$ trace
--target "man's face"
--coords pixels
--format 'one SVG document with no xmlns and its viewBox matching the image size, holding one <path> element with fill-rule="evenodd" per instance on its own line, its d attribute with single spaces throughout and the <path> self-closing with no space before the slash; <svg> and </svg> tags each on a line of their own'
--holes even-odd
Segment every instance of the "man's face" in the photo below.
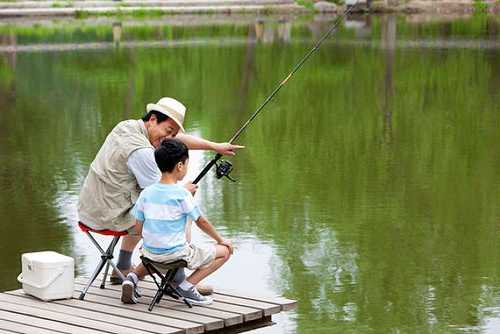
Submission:
<svg viewBox="0 0 500 334">
<path fill-rule="evenodd" d="M 158 124 L 156 117 L 153 115 L 149 121 L 150 125 L 148 129 L 149 139 L 151 143 L 156 149 L 164 139 L 173 138 L 176 136 L 179 130 L 179 126 L 171 119 L 165 121 Z"/>
</svg>

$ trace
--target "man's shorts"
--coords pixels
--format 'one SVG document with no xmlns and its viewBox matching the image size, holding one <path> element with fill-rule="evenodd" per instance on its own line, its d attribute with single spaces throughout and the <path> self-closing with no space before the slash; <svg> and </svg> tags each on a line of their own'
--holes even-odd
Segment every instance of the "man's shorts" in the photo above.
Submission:
<svg viewBox="0 0 500 334">
<path fill-rule="evenodd" d="M 216 250 L 215 245 L 197 246 L 189 243 L 189 245 L 178 251 L 172 253 L 160 254 L 155 254 L 150 252 L 143 248 L 141 248 L 141 254 L 147 258 L 153 261 L 163 263 L 168 263 L 173 262 L 179 260 L 183 260 L 187 262 L 187 269 L 194 270 L 208 266 L 215 258 L 216 254 Z"/>
</svg>

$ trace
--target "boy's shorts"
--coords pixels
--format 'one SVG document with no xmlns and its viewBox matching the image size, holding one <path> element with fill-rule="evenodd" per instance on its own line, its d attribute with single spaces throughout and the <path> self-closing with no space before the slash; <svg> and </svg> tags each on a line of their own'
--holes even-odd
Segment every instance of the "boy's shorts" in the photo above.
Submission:
<svg viewBox="0 0 500 334">
<path fill-rule="evenodd" d="M 172 253 L 160 254 L 155 254 L 150 252 L 143 248 L 141 250 L 142 255 L 151 260 L 157 262 L 164 263 L 168 263 L 179 260 L 183 260 L 187 262 L 187 269 L 194 270 L 205 267 L 211 263 L 215 258 L 216 254 L 216 250 L 215 245 L 198 246 L 190 244 L 180 250 Z"/>
</svg>

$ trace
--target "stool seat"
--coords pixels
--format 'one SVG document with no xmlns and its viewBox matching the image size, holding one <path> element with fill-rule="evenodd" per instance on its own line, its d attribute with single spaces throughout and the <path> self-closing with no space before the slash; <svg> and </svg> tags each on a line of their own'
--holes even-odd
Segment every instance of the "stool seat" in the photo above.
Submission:
<svg viewBox="0 0 500 334">
<path fill-rule="evenodd" d="M 144 265 L 146 265 L 150 264 L 154 266 L 158 269 L 162 271 L 165 271 L 178 268 L 182 268 L 187 267 L 187 262 L 184 260 L 178 260 L 171 262 L 167 263 L 161 262 L 156 262 L 146 257 L 142 256 L 140 258 L 142 261 Z"/>
<path fill-rule="evenodd" d="M 86 225 L 81 222 L 77 222 L 80 229 L 84 232 L 91 232 L 104 235 L 113 236 L 123 236 L 128 235 L 128 231 L 116 231 L 107 229 L 99 230 L 94 229 Z"/>
<path fill-rule="evenodd" d="M 177 287 L 172 284 L 178 270 L 187 266 L 187 262 L 184 260 L 178 260 L 167 263 L 153 261 L 147 257 L 141 256 L 141 260 L 144 266 L 156 285 L 158 289 L 149 306 L 148 309 L 151 312 L 154 306 L 159 303 L 163 296 L 163 295 L 167 295 L 175 299 L 180 299 L 190 308 L 192 308 L 192 304 L 180 294 Z M 157 281 L 155 274 L 160 278 L 160 282 Z"/>
</svg>

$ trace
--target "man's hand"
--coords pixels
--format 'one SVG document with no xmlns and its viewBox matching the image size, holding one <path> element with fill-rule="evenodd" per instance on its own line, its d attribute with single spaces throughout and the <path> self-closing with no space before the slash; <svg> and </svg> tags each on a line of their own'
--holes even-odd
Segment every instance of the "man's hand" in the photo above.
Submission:
<svg viewBox="0 0 500 334">
<path fill-rule="evenodd" d="M 233 248 L 232 241 L 228 239 L 224 239 L 218 244 L 223 245 L 229 248 L 230 254 L 233 254 Z"/>
<path fill-rule="evenodd" d="M 225 155 L 233 156 L 236 154 L 236 150 L 244 148 L 244 146 L 231 144 L 229 143 L 215 143 L 214 147 L 214 151 L 215 151 L 220 154 Z"/>
<path fill-rule="evenodd" d="M 183 186 L 194 196 L 198 188 L 198 185 L 193 183 L 190 181 Z"/>
</svg>

